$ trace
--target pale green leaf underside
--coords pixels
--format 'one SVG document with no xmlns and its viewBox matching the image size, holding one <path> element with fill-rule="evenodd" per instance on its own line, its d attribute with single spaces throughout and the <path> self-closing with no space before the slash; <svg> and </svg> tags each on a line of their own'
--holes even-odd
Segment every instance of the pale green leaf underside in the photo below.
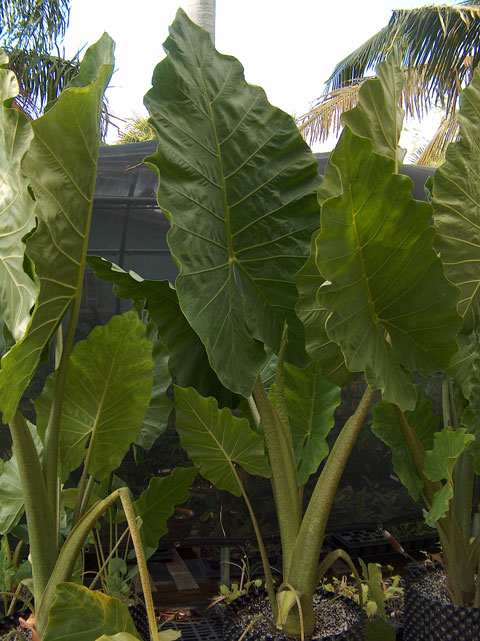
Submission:
<svg viewBox="0 0 480 641">
<path fill-rule="evenodd" d="M 10 102 L 18 93 L 18 84 L 12 71 L 0 69 L 0 169 L 0 218 L 1 224 L 0 247 L 0 313 L 15 340 L 20 340 L 26 330 L 37 294 L 37 286 L 23 269 L 25 245 L 22 239 L 35 227 L 34 202 L 27 190 L 28 181 L 21 168 L 21 161 L 28 148 L 33 137 L 33 131 L 27 118 L 20 110 L 11 108 Z"/>
<path fill-rule="evenodd" d="M 316 263 L 316 239 L 320 231 L 312 235 L 310 256 L 296 276 L 296 282 L 299 294 L 296 311 L 305 328 L 306 346 L 307 352 L 312 359 L 318 363 L 325 379 L 341 387 L 346 386 L 354 375 L 346 366 L 344 356 L 338 344 L 331 340 L 327 335 L 325 325 L 329 312 L 318 303 L 317 292 L 324 281 L 318 270 Z"/>
<path fill-rule="evenodd" d="M 234 417 L 228 408 L 219 409 L 215 398 L 203 398 L 192 388 L 185 389 L 175 386 L 176 427 L 180 437 L 181 444 L 202 475 L 220 489 L 226 490 L 239 497 L 241 493 L 233 468 L 237 464 L 251 474 L 267 477 L 271 475 L 269 463 L 264 450 L 264 439 L 251 429 L 247 419 Z"/>
<path fill-rule="evenodd" d="M 59 456 L 62 466 L 62 478 L 66 481 L 71 471 L 79 467 L 85 456 L 87 448 L 92 441 L 89 473 L 98 480 L 105 478 L 118 467 L 129 448 L 139 434 L 151 396 L 153 374 L 152 343 L 146 339 L 144 326 L 134 310 L 119 316 L 113 317 L 106 326 L 97 326 L 84 341 L 78 342 L 72 353 L 66 383 L 62 409 Z M 55 374 L 50 377 L 44 393 L 36 402 L 39 430 L 44 433 L 48 419 L 50 405 L 54 389 Z"/>
<path fill-rule="evenodd" d="M 153 89 L 144 98 L 160 140 L 158 152 L 147 160 L 160 176 L 158 202 L 171 221 L 168 243 L 180 269 L 176 284 L 180 305 L 188 321 L 203 341 L 213 368 L 226 388 L 249 397 L 264 358 L 263 342 L 276 351 L 279 346 L 286 318 L 289 326 L 290 348 L 288 358 L 299 364 L 305 364 L 303 329 L 294 312 L 297 294 L 293 278 L 307 256 L 311 233 L 318 225 L 318 206 L 315 195 L 319 180 L 316 162 L 289 116 L 269 104 L 262 89 L 246 84 L 240 63 L 233 58 L 217 54 L 206 32 L 192 24 L 180 10 L 165 44 L 169 56 L 154 70 Z"/>
<path fill-rule="evenodd" d="M 356 135 L 366 137 L 372 141 L 374 151 L 379 154 L 384 155 L 397 162 L 397 168 L 401 165 L 406 151 L 398 147 L 398 144 L 402 130 L 404 111 L 399 107 L 405 81 L 405 74 L 394 62 L 394 57 L 392 54 L 389 59 L 379 64 L 376 70 L 376 77 L 364 82 L 360 90 L 357 107 L 343 114 L 342 121 Z"/>
<path fill-rule="evenodd" d="M 316 260 L 318 269 L 326 281 L 319 289 L 317 295 L 319 303 L 330 311 L 326 326 L 328 336 L 340 345 L 350 371 L 364 371 L 370 387 L 383 391 L 384 400 L 398 404 L 403 409 L 414 409 L 416 397 L 407 371 L 418 371 L 425 375 L 447 366 L 456 350 L 455 337 L 460 320 L 456 312 L 457 289 L 445 279 L 440 260 L 432 248 L 433 231 L 430 225 L 431 206 L 411 199 L 412 182 L 408 177 L 394 174 L 394 161 L 374 153 L 370 141 L 356 136 L 346 129 L 330 159 L 325 173 L 333 172 L 341 178 L 342 194 L 323 201 L 321 212 L 321 232 L 316 239 Z"/>
<path fill-rule="evenodd" d="M 126 606 L 118 600 L 96 591 L 92 591 L 80 585 L 72 583 L 60 583 L 56 589 L 56 599 L 50 611 L 47 628 L 41 641 L 95 641 L 104 634 L 109 635 L 114 635 L 120 632 L 125 632 L 137 638 L 137 631 Z"/>
<path fill-rule="evenodd" d="M 435 243 L 436 247 L 441 254 L 447 277 L 461 289 L 459 312 L 463 319 L 462 332 L 467 334 L 476 329 L 480 319 L 480 154 L 478 134 L 480 123 L 480 71 L 476 69 L 471 84 L 461 93 L 461 106 L 458 116 L 460 127 L 460 137 L 457 141 L 449 145 L 444 163 L 437 170 L 434 177 L 433 196 L 434 218 L 438 233 Z"/>
<path fill-rule="evenodd" d="M 0 374 L 0 405 L 4 422 L 11 421 L 19 400 L 35 371 L 39 358 L 78 292 L 82 281 L 96 174 L 98 148 L 100 140 L 99 121 L 104 91 L 113 70 L 113 42 L 105 34 L 100 41 L 86 52 L 84 62 L 85 72 L 80 71 L 77 84 L 85 80 L 85 86 L 73 87 L 64 91 L 51 109 L 37 120 L 32 121 L 34 136 L 22 165 L 36 197 L 35 213 L 38 218 L 38 228 L 27 244 L 27 254 L 33 260 L 40 283 L 40 292 L 31 322 L 25 335 L 3 358 Z M 95 78 L 92 82 L 91 59 L 97 63 Z"/>
</svg>

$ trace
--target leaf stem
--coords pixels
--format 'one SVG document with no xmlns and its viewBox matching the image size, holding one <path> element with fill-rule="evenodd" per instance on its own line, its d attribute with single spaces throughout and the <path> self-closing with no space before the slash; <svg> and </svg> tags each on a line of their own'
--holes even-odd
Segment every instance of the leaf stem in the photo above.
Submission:
<svg viewBox="0 0 480 641">
<path fill-rule="evenodd" d="M 301 520 L 301 512 L 298 493 L 298 481 L 295 458 L 288 432 L 276 409 L 270 402 L 267 396 L 261 380 L 259 376 L 254 386 L 254 395 L 261 418 L 268 452 L 272 469 L 272 483 L 282 545 L 283 565 L 283 575 L 287 576 Z"/>
</svg>

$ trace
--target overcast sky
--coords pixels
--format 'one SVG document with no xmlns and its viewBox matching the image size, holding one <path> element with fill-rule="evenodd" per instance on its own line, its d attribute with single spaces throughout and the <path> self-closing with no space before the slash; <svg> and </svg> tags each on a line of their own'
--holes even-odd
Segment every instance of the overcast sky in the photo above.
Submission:
<svg viewBox="0 0 480 641">
<path fill-rule="evenodd" d="M 426 2 L 408 0 L 393 4 L 394 0 L 297 0 L 290 2 L 279 0 L 216 0 L 217 13 L 216 28 L 216 47 L 222 53 L 236 56 L 244 64 L 246 81 L 263 86 L 271 103 L 294 115 L 300 115 L 307 111 L 312 101 L 321 94 L 325 81 L 333 70 L 335 64 L 387 23 L 393 9 L 421 6 Z M 151 78 L 154 67 L 165 55 L 162 46 L 179 5 L 187 9 L 188 1 L 171 0 L 72 0 L 70 23 L 64 43 L 67 57 L 73 55 L 79 48 L 94 43 L 106 30 L 116 42 L 116 71 L 107 94 L 112 113 L 121 118 L 127 118 L 135 113 L 145 115 L 142 98 L 151 85 Z"/>
</svg>

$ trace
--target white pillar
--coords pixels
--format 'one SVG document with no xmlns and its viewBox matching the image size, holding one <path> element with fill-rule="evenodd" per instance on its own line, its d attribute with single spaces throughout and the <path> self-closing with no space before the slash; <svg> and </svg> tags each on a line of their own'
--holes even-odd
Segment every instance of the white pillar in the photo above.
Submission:
<svg viewBox="0 0 480 641">
<path fill-rule="evenodd" d="M 206 30 L 210 35 L 214 43 L 215 41 L 215 8 L 216 0 L 189 0 L 187 12 L 191 20 Z"/>
</svg>

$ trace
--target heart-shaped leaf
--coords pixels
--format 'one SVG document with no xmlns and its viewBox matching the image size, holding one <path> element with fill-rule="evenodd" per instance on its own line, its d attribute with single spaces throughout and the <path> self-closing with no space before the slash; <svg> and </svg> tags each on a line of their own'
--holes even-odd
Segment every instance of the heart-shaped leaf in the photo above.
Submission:
<svg viewBox="0 0 480 641">
<path fill-rule="evenodd" d="M 117 599 L 108 596 L 97 591 L 92 591 L 80 585 L 72 583 L 61 583 L 57 586 L 55 602 L 50 610 L 47 627 L 41 641 L 96 641 L 102 634 L 109 635 L 114 635 L 120 632 L 125 632 L 137 639 L 137 631 L 126 606 Z"/>
<path fill-rule="evenodd" d="M 321 231 L 317 231 L 312 237 L 310 256 L 296 276 L 296 280 L 299 296 L 296 311 L 305 328 L 307 352 L 311 358 L 319 364 L 324 378 L 341 387 L 347 385 L 354 375 L 346 366 L 344 356 L 338 344 L 328 337 L 325 326 L 330 311 L 318 304 L 317 293 L 325 279 L 320 275 L 316 264 L 315 249 L 316 238 Z"/>
<path fill-rule="evenodd" d="M 284 383 L 288 412 L 288 416 L 297 465 L 298 485 L 303 486 L 312 474 L 316 473 L 320 464 L 328 454 L 329 449 L 326 438 L 335 424 L 334 411 L 340 403 L 340 388 L 328 382 L 322 377 L 319 365 L 314 362 L 303 370 L 286 363 Z M 275 403 L 275 387 L 270 395 Z"/>
<path fill-rule="evenodd" d="M 77 343 L 72 353 L 65 386 L 64 401 L 62 409 L 59 456 L 62 466 L 62 476 L 65 481 L 71 472 L 81 464 L 89 447 L 91 452 L 88 472 L 98 480 L 105 478 L 119 466 L 131 444 L 137 438 L 151 398 L 153 364 L 152 357 L 152 344 L 145 336 L 145 327 L 134 310 L 119 316 L 114 316 L 107 325 L 95 327 L 86 340 Z M 40 435 L 45 431 L 55 387 L 55 372 L 49 378 L 42 394 L 35 404 Z"/>
<path fill-rule="evenodd" d="M 388 59 L 377 65 L 375 77 L 362 85 L 357 107 L 343 114 L 342 121 L 356 135 L 370 139 L 376 153 L 389 157 L 397 163 L 397 167 L 401 165 L 406 151 L 398 146 L 403 124 L 404 112 L 399 105 L 402 100 L 402 95 L 405 82 L 405 75 L 401 68 L 394 62 L 394 56 L 390 55 Z"/>
<path fill-rule="evenodd" d="M 466 432 L 463 427 L 456 430 L 446 427 L 441 432 L 437 432 L 434 436 L 433 448 L 426 453 L 424 468 L 425 476 L 432 481 L 445 481 L 443 487 L 435 495 L 430 509 L 425 518 L 427 524 L 432 526 L 447 513 L 450 501 L 453 497 L 453 475 L 456 464 L 459 458 L 475 439 L 473 435 Z"/>
<path fill-rule="evenodd" d="M 99 122 L 103 101 L 103 93 L 113 70 L 113 41 L 105 34 L 98 43 L 87 51 L 75 82 L 63 92 L 53 106 L 40 118 L 31 122 L 34 137 L 23 159 L 22 166 L 35 196 L 35 214 L 38 219 L 38 228 L 27 242 L 27 255 L 33 260 L 40 285 L 40 293 L 26 334 L 3 358 L 0 373 L 0 409 L 5 423 L 9 422 L 15 413 L 20 398 L 32 377 L 41 356 L 64 315 L 80 293 L 86 253 L 97 167 L 97 159 L 100 136 Z"/>
<path fill-rule="evenodd" d="M 167 522 L 168 518 L 173 515 L 175 505 L 180 505 L 189 499 L 189 488 L 192 484 L 198 472 L 197 467 L 177 468 L 167 477 L 153 477 L 148 486 L 134 503 L 136 512 L 141 522 L 140 531 L 145 548 L 153 551 L 157 549 L 159 539 L 168 532 Z"/>
<path fill-rule="evenodd" d="M 237 407 L 239 397 L 226 389 L 219 381 L 208 360 L 204 345 L 188 323 L 180 308 L 176 291 L 168 281 L 143 280 L 136 272 L 126 272 L 116 265 L 100 257 L 88 256 L 86 260 L 98 278 L 114 283 L 114 293 L 121 299 L 145 300 L 150 318 L 157 326 L 161 341 L 167 345 L 169 352 L 169 368 L 179 384 L 184 387 L 194 386 L 203 396 L 214 396 L 218 401 L 220 406 Z"/>
<path fill-rule="evenodd" d="M 235 417 L 228 408 L 219 409 L 215 398 L 203 398 L 192 388 L 185 389 L 175 385 L 176 426 L 181 444 L 202 475 L 219 489 L 226 490 L 237 496 L 241 494 L 234 465 L 239 465 L 251 474 L 267 477 L 271 475 L 269 463 L 264 450 L 264 439 L 252 430 L 247 419 Z"/>
<path fill-rule="evenodd" d="M 461 288 L 459 307 L 459 312 L 463 319 L 462 332 L 467 334 L 476 329 L 480 319 L 480 277 L 478 267 L 480 256 L 480 182 L 477 178 L 480 174 L 480 150 L 478 142 L 478 133 L 480 125 L 480 71 L 475 69 L 472 81 L 462 92 L 458 119 L 460 126 L 460 135 L 458 140 L 448 146 L 445 162 L 435 171 L 433 187 L 433 199 L 434 219 L 438 232 L 435 245 L 441 255 L 447 277 Z"/>
<path fill-rule="evenodd" d="M 411 200 L 412 181 L 407 177 L 395 174 L 395 161 L 374 153 L 369 140 L 355 136 L 346 128 L 326 168 L 340 177 L 343 190 L 341 195 L 325 200 L 321 210 L 321 231 L 316 240 L 316 260 L 319 271 L 326 280 L 317 293 L 319 303 L 330 311 L 326 326 L 328 336 L 340 345 L 350 371 L 363 371 L 370 386 L 383 392 L 384 400 L 398 404 L 403 409 L 415 408 L 416 396 L 407 371 L 417 371 L 426 375 L 448 366 L 456 348 L 455 338 L 460 320 L 456 312 L 457 290 L 444 277 L 441 261 L 433 249 L 433 231 L 430 225 L 431 209 L 429 204 Z"/>
<path fill-rule="evenodd" d="M 15 340 L 20 340 L 26 330 L 37 294 L 37 286 L 23 268 L 25 248 L 24 237 L 35 227 L 34 202 L 28 191 L 28 180 L 21 168 L 21 161 L 29 146 L 33 137 L 33 132 L 28 119 L 19 109 L 12 108 L 12 103 L 19 91 L 18 83 L 13 72 L 0 67 L 0 177 L 2 189 L 0 212 L 2 223 L 2 231 L 0 240 L 0 313 Z M 0 56 L 0 64 L 5 64 L 7 60 L 3 52 Z"/>
<path fill-rule="evenodd" d="M 226 388 L 249 397 L 264 359 L 263 342 L 276 351 L 279 347 L 285 322 L 289 325 L 289 350 L 287 358 L 298 365 L 306 365 L 303 329 L 294 312 L 297 295 L 293 277 L 307 257 L 311 233 L 318 225 L 318 205 L 315 194 L 319 181 L 317 163 L 290 117 L 269 104 L 262 89 L 245 83 L 242 65 L 233 58 L 217 54 L 207 33 L 194 25 L 180 9 L 164 46 L 169 55 L 155 68 L 152 88 L 144 98 L 160 142 L 157 154 L 145 160 L 159 173 L 158 203 L 171 222 L 168 243 L 180 270 L 176 285 L 181 308 L 190 324 L 204 343 L 213 368 Z"/>
</svg>

